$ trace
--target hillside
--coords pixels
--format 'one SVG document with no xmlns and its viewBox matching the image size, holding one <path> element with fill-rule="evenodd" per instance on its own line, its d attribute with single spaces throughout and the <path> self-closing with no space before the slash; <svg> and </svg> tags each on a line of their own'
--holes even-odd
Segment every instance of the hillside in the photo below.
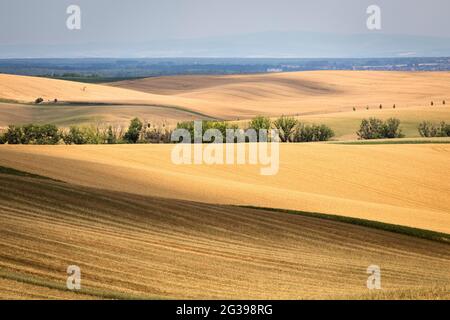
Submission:
<svg viewBox="0 0 450 320">
<path fill-rule="evenodd" d="M 432 100 L 440 103 L 444 100 L 450 100 L 449 92 L 450 86 L 450 72 L 391 72 L 361 71 L 312 71 L 273 74 L 238 75 L 224 76 L 184 76 L 151 78 L 119 82 L 110 84 L 115 87 L 137 90 L 148 93 L 196 100 L 198 104 L 188 106 L 194 110 L 221 118 L 229 119 L 246 118 L 259 114 L 274 116 L 284 115 L 305 115 L 312 114 L 317 115 L 345 111 L 351 111 L 354 106 L 364 110 L 368 106 L 372 108 L 378 108 L 381 103 L 386 108 L 391 108 L 395 103 L 398 108 L 429 106 Z"/>
<path fill-rule="evenodd" d="M 271 116 L 288 115 L 320 115 L 352 111 L 354 106 L 361 112 L 368 106 L 372 109 L 377 109 L 381 103 L 385 109 L 391 109 L 394 103 L 399 111 L 414 107 L 428 107 L 431 101 L 435 101 L 436 107 L 449 109 L 442 105 L 443 100 L 450 101 L 450 72 L 373 72 L 351 71 L 319 71 L 315 72 L 295 72 L 291 73 L 221 76 L 180 76 L 151 78 L 118 82 L 105 85 L 86 84 L 61 80 L 0 74 L 0 98 L 25 102 L 32 102 L 40 96 L 46 101 L 55 99 L 68 103 L 78 102 L 123 105 L 140 105 L 139 111 L 144 106 L 170 107 L 197 115 L 230 120 L 247 119 L 259 114 Z M 163 117 L 165 110 L 154 111 Z M 135 111 L 130 108 L 129 113 Z"/>
<path fill-rule="evenodd" d="M 278 175 L 272 176 L 260 176 L 260 165 L 174 165 L 171 160 L 172 145 L 56 146 L 0 146 L 0 165 L 38 174 L 75 184 L 143 195 L 189 200 L 211 203 L 249 205 L 327 213 L 372 220 L 443 232 L 450 233 L 450 181 L 449 144 L 358 145 L 308 144 L 289 144 L 280 146 L 280 163 Z"/>
<path fill-rule="evenodd" d="M 105 298 L 109 299 L 150 298 L 222 299 L 227 298 L 251 299 L 351 298 L 417 298 L 426 299 L 449 298 L 450 275 L 448 269 L 450 254 L 447 244 L 414 238 L 358 226 L 308 217 L 226 206 L 217 206 L 183 201 L 162 199 L 81 187 L 40 178 L 22 177 L 12 174 L 0 173 L 0 238 L 0 298 L 31 299 L 53 298 L 73 299 Z M 77 294 L 65 290 L 67 265 L 78 264 L 82 273 L 82 291 Z M 381 266 L 383 292 L 369 292 L 366 288 L 366 268 L 374 263 Z"/>
<path fill-rule="evenodd" d="M 61 102 L 76 102 L 110 104 L 139 104 L 163 106 L 181 105 L 184 102 L 189 102 L 189 99 L 180 99 L 173 97 L 150 94 L 131 90 L 96 84 L 89 84 L 69 81 L 50 79 L 46 78 L 0 74 L 0 98 L 6 100 L 11 100 L 28 103 L 33 102 L 41 96 L 45 102 L 51 102 L 55 99 Z"/>
</svg>

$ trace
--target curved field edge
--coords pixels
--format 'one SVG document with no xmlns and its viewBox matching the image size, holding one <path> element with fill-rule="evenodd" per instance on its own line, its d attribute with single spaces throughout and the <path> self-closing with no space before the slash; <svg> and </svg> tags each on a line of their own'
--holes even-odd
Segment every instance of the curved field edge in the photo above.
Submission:
<svg viewBox="0 0 450 320">
<path fill-rule="evenodd" d="M 10 279 L 6 292 L 18 291 L 17 283 L 28 283 L 41 297 L 50 286 L 62 296 L 67 295 L 67 290 L 63 290 L 67 265 L 75 263 L 82 268 L 82 287 L 89 290 L 67 298 L 83 299 L 89 297 L 109 299 L 132 299 L 151 296 L 196 299 L 302 299 L 339 298 L 350 295 L 360 296 L 369 293 L 365 287 L 367 266 L 374 262 L 382 263 L 383 271 L 383 287 L 395 299 L 397 290 L 412 290 L 422 297 L 432 299 L 442 298 L 442 289 L 434 290 L 450 284 L 450 279 L 446 269 L 450 256 L 446 245 L 382 231 L 378 231 L 333 221 L 282 214 L 261 210 L 155 198 L 83 187 L 41 179 L 8 174 L 0 174 L 0 214 L 3 222 L 0 226 L 1 239 L 0 262 L 5 278 Z"/>
<path fill-rule="evenodd" d="M 410 236 L 428 240 L 436 241 L 448 244 L 450 244 L 450 234 L 437 232 L 429 230 L 385 223 L 371 220 L 349 217 L 329 214 L 314 212 L 310 212 L 295 210 L 254 206 L 240 205 L 238 207 L 284 213 L 329 220 L 371 228 Z M 5 174 L 42 179 L 58 182 L 64 182 L 47 177 L 26 172 L 7 167 L 0 166 L 0 174 Z"/>
<path fill-rule="evenodd" d="M 309 212 L 283 209 L 252 206 L 238 206 L 241 207 L 262 210 L 303 216 L 334 221 L 366 227 L 409 236 L 444 243 L 450 245 L 450 234 L 437 232 L 423 229 L 415 228 L 399 225 L 385 223 L 371 220 L 362 219 L 350 217 L 335 215 L 313 212 Z"/>
</svg>

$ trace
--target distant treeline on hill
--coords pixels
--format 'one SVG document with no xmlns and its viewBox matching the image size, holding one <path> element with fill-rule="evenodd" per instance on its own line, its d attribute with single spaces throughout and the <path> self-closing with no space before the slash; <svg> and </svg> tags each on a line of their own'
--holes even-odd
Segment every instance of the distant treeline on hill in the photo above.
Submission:
<svg viewBox="0 0 450 320">
<path fill-rule="evenodd" d="M 273 71 L 287 72 L 293 71 L 332 70 L 384 70 L 411 71 L 450 70 L 450 58 L 427 58 L 399 57 L 397 58 L 347 58 L 339 59 L 335 58 L 321 59 L 271 58 L 164 58 L 130 59 L 96 58 L 90 59 L 0 59 L 0 72 L 5 73 L 21 75 L 40 76 L 85 82 L 109 82 L 133 78 L 173 75 L 212 74 L 239 74 L 262 73 Z"/>
</svg>

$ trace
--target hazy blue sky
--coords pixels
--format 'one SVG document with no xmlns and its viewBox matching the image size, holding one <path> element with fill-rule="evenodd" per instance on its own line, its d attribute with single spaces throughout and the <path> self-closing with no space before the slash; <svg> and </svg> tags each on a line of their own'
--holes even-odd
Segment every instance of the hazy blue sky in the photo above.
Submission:
<svg viewBox="0 0 450 320">
<path fill-rule="evenodd" d="M 0 44 L 71 44 L 93 42 L 144 42 L 158 39 L 215 37 L 226 35 L 238 35 L 257 32 L 274 31 L 309 31 L 347 33 L 366 33 L 366 8 L 371 4 L 378 4 L 382 9 L 382 32 L 389 34 L 402 34 L 450 37 L 450 0 L 251 0 L 67 0 L 0 0 Z M 69 31 L 64 24 L 67 18 L 66 9 L 69 4 L 78 4 L 82 10 L 82 31 Z"/>
</svg>

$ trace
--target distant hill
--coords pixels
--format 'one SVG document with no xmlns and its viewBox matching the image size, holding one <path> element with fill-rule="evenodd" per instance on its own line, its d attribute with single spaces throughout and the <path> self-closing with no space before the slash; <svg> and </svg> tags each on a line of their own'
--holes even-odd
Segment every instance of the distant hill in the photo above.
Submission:
<svg viewBox="0 0 450 320">
<path fill-rule="evenodd" d="M 278 58 L 295 57 L 321 58 L 408 57 L 435 57 L 450 56 L 450 39 L 436 37 L 401 35 L 390 35 L 377 32 L 362 34 L 341 34 L 306 32 L 264 32 L 244 35 L 208 38 L 159 40 L 143 43 L 101 43 L 53 45 L 0 45 L 0 58 L 42 58 L 109 57 L 139 58 L 146 57 L 274 57 Z"/>
</svg>

